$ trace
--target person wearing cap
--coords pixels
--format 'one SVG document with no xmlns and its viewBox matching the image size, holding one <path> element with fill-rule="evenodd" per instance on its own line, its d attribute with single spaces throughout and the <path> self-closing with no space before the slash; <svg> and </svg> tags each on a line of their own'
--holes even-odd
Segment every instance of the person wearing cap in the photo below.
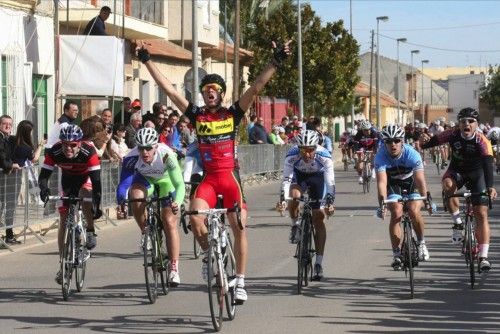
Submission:
<svg viewBox="0 0 500 334">
<path fill-rule="evenodd" d="M 247 264 L 247 238 L 246 234 L 247 210 L 239 180 L 239 176 L 236 171 L 236 138 L 238 126 L 256 97 L 266 84 L 284 63 L 291 53 L 290 40 L 284 44 L 279 46 L 272 41 L 273 51 L 271 61 L 255 78 L 253 83 L 229 109 L 222 106 L 226 91 L 226 83 L 220 75 L 214 74 L 209 74 L 202 78 L 199 88 L 202 94 L 205 105 L 201 108 L 188 101 L 159 70 L 153 62 L 147 49 L 138 46 L 135 53 L 139 59 L 146 67 L 156 82 L 166 93 L 175 106 L 188 117 L 196 131 L 204 174 L 202 182 L 198 185 L 190 205 L 190 210 L 200 210 L 214 208 L 217 202 L 217 195 L 223 195 L 223 207 L 233 209 L 236 202 L 241 210 L 241 229 L 238 225 L 236 212 L 228 212 L 227 216 L 234 235 L 234 248 L 236 260 L 236 278 L 229 284 L 234 286 L 235 298 L 235 303 L 240 304 L 247 300 L 244 278 Z M 209 247 L 205 217 L 200 215 L 192 215 L 190 219 L 193 233 L 204 252 L 202 264 L 202 278 L 208 282 L 208 261 L 207 254 Z"/>
<path fill-rule="evenodd" d="M 494 187 L 493 170 L 493 151 L 490 142 L 483 133 L 477 131 L 479 120 L 479 112 L 473 108 L 463 108 L 458 114 L 459 129 L 450 129 L 432 137 L 426 134 L 420 136 L 421 147 L 425 149 L 449 143 L 452 151 L 450 164 L 442 179 L 442 188 L 445 196 L 451 196 L 464 186 L 473 194 L 471 198 L 476 227 L 476 235 L 478 243 L 478 249 L 479 267 L 481 271 L 490 271 L 491 263 L 488 257 L 490 238 L 490 229 L 488 219 L 488 211 L 489 199 L 493 200 L 498 196 Z M 459 202 L 457 197 L 448 197 L 446 205 L 453 221 L 452 232 L 452 243 L 461 247 L 463 240 L 464 225 L 460 216 Z"/>
<path fill-rule="evenodd" d="M 270 143 L 274 145 L 283 145 L 284 143 L 284 142 L 280 136 L 279 133 L 281 127 L 277 125 L 274 125 L 272 129 L 272 133 L 271 131 L 268 137 Z"/>
<path fill-rule="evenodd" d="M 90 20 L 84 30 L 83 34 L 86 35 L 91 35 L 104 36 L 108 35 L 105 30 L 105 22 L 109 17 L 112 12 L 111 11 L 110 7 L 106 6 L 103 6 L 100 10 L 99 15 Z"/>
</svg>

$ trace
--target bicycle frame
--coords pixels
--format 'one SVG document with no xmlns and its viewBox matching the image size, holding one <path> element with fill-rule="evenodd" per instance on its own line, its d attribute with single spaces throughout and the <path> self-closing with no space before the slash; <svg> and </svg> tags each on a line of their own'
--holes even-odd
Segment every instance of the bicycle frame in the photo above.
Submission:
<svg viewBox="0 0 500 334">
<path fill-rule="evenodd" d="M 315 238 L 315 232 L 312 217 L 312 211 L 311 204 L 317 202 L 317 200 L 311 201 L 307 193 L 303 193 L 302 198 L 294 198 L 291 200 L 303 203 L 299 216 L 301 217 L 301 221 L 299 229 L 301 237 L 297 245 L 295 255 L 297 259 L 297 266 L 298 270 L 297 277 L 297 293 L 302 294 L 302 288 L 308 286 L 308 281 L 312 279 L 313 272 L 312 265 L 312 258 L 316 253 L 316 252 L 313 246 Z"/>
<path fill-rule="evenodd" d="M 158 293 L 158 276 L 159 276 L 163 294 L 168 294 L 169 288 L 169 283 L 168 281 L 170 262 L 167 248 L 163 248 L 163 222 L 161 214 L 160 203 L 165 200 L 172 201 L 172 194 L 160 198 L 156 196 L 159 190 L 155 188 L 155 196 L 148 198 L 132 199 L 127 201 L 128 203 L 137 202 L 145 203 L 146 217 L 146 225 L 144 231 L 144 244 L 142 245 L 144 258 L 144 267 L 147 295 L 151 303 L 155 303 Z M 151 249 L 148 249 L 149 239 L 151 244 Z M 152 272 L 152 277 L 149 276 Z"/>
<path fill-rule="evenodd" d="M 401 220 L 401 224 L 403 227 L 403 236 L 401 246 L 401 252 L 403 256 L 403 268 L 407 277 L 409 276 L 410 290 L 410 294 L 411 298 L 414 298 L 414 267 L 418 266 L 418 260 L 417 243 L 415 239 L 415 234 L 412 226 L 412 222 L 408 212 L 408 203 L 412 201 L 427 200 L 427 197 L 423 196 L 417 196 L 410 198 L 407 194 L 403 194 L 402 198 L 389 200 L 384 200 L 382 204 L 395 203 L 403 203 L 403 216 Z"/>
<path fill-rule="evenodd" d="M 491 210 L 491 198 L 488 194 L 483 192 L 477 193 L 473 193 L 468 190 L 464 192 L 447 196 L 447 198 L 457 197 L 461 198 L 465 198 L 465 202 L 463 206 L 462 213 L 464 217 L 464 231 L 465 229 L 462 245 L 462 253 L 465 259 L 466 265 L 469 269 L 471 289 L 474 289 L 476 269 L 474 262 L 477 266 L 477 274 L 481 273 L 478 254 L 479 254 L 478 245 L 475 233 L 475 220 L 472 202 L 472 197 L 479 196 L 488 196 L 488 205 Z"/>
<path fill-rule="evenodd" d="M 60 196 L 49 196 L 48 200 L 61 200 L 70 202 L 68 213 L 65 222 L 61 222 L 65 227 L 63 249 L 61 254 L 60 263 L 62 279 L 62 292 L 64 301 L 68 300 L 70 291 L 70 287 L 73 271 L 75 271 L 75 284 L 78 292 L 82 291 L 84 282 L 86 266 L 86 262 L 90 256 L 90 251 L 85 248 L 86 242 L 86 229 L 81 204 L 83 202 L 92 202 L 92 198 L 87 198 Z M 77 230 L 79 234 L 77 241 Z"/>
<path fill-rule="evenodd" d="M 370 189 L 371 173 L 372 175 L 371 166 L 371 162 L 373 154 L 373 151 L 365 151 L 364 154 L 363 159 L 361 163 L 363 164 L 362 172 L 363 184 L 362 183 L 364 193 L 369 193 Z"/>
<path fill-rule="evenodd" d="M 230 210 L 223 208 L 218 208 L 190 211 L 184 211 L 184 215 L 195 215 L 202 214 L 207 216 L 205 221 L 208 229 L 208 241 L 209 245 L 208 252 L 208 280 L 207 285 L 209 296 L 210 311 L 214 328 L 218 332 L 222 327 L 222 316 L 225 302 L 228 316 L 231 321 L 235 317 L 235 311 L 234 286 L 230 285 L 230 280 L 235 278 L 236 261 L 232 247 L 231 239 L 226 227 L 224 216 L 228 211 L 236 211 L 238 224 L 241 229 L 243 228 L 241 222 L 239 212 L 239 208 L 235 203 L 235 210 Z M 226 269 L 229 264 L 232 275 L 230 277 Z"/>
</svg>

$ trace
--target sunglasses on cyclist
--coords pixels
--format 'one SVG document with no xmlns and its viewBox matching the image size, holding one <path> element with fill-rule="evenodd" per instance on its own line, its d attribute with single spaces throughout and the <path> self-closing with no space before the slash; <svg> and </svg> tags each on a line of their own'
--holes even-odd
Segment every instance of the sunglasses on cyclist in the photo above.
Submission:
<svg viewBox="0 0 500 334">
<path fill-rule="evenodd" d="M 143 151 L 149 151 L 153 149 L 153 147 L 151 146 L 138 146 L 138 150 Z"/>
<path fill-rule="evenodd" d="M 218 91 L 220 94 L 223 91 L 221 86 L 215 83 L 211 83 L 204 85 L 202 88 L 202 92 L 206 92 L 210 89 L 212 89 Z"/>
<path fill-rule="evenodd" d="M 300 150 L 301 153 L 314 153 L 316 151 L 316 147 L 301 147 Z"/>
<path fill-rule="evenodd" d="M 402 140 L 400 139 L 388 139 L 384 140 L 384 143 L 387 144 L 393 144 L 393 143 L 397 144 L 401 143 Z"/>
<path fill-rule="evenodd" d="M 476 122 L 476 119 L 472 118 L 461 118 L 459 121 L 460 123 L 465 124 L 471 124 Z"/>
<path fill-rule="evenodd" d="M 79 146 L 79 142 L 62 142 L 62 144 L 64 147 L 75 148 Z"/>
</svg>

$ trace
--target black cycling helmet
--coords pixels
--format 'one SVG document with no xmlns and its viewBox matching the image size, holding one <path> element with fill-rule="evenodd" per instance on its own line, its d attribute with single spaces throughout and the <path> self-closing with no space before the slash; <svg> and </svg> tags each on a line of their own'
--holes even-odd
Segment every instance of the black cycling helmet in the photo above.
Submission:
<svg viewBox="0 0 500 334">
<path fill-rule="evenodd" d="M 203 77 L 199 86 L 200 92 L 201 92 L 203 87 L 208 84 L 214 83 L 219 85 L 222 89 L 222 92 L 225 93 L 226 91 L 226 84 L 224 80 L 220 75 L 216 74 L 207 74 L 207 75 Z"/>
<path fill-rule="evenodd" d="M 463 118 L 472 118 L 479 122 L 479 113 L 476 109 L 468 107 L 466 108 L 464 108 L 459 111 L 457 118 L 459 120 Z"/>
</svg>

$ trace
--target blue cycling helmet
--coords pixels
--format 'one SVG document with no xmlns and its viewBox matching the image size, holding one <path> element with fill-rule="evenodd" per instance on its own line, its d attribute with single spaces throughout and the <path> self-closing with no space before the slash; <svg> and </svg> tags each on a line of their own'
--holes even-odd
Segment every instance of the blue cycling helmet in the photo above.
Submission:
<svg viewBox="0 0 500 334">
<path fill-rule="evenodd" d="M 81 141 L 83 137 L 83 133 L 82 129 L 78 126 L 73 124 L 67 126 L 60 131 L 59 139 L 62 141 L 72 142 L 77 141 Z"/>
</svg>

